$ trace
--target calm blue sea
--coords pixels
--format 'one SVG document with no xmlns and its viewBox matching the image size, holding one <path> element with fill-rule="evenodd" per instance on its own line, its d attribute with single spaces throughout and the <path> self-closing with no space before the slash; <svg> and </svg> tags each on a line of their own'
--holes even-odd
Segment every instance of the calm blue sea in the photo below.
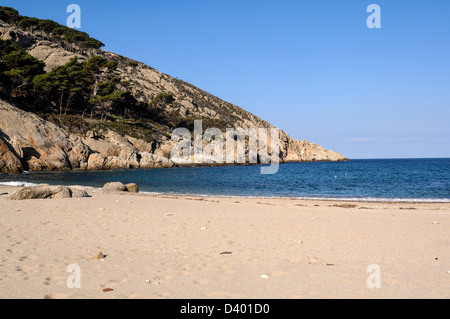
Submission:
<svg viewBox="0 0 450 319">
<path fill-rule="evenodd" d="M 178 194 L 230 196 L 271 197 L 315 198 L 356 200 L 394 200 L 437 201 L 450 202 L 450 159 L 374 159 L 370 160 L 355 160 L 344 162 L 290 163 L 280 165 L 278 173 L 273 175 L 260 175 L 260 166 L 187 167 L 164 169 L 146 169 L 103 171 L 32 172 L 23 174 L 0 175 L 0 184 L 15 185 L 19 183 L 42 183 L 101 187 L 108 181 L 134 182 L 138 184 L 142 192 Z"/>
</svg>

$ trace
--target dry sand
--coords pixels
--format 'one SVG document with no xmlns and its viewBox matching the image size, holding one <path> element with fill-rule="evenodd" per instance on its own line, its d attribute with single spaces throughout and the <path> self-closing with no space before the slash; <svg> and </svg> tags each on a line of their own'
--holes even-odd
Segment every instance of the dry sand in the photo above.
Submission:
<svg viewBox="0 0 450 319">
<path fill-rule="evenodd" d="M 0 298 L 282 298 L 450 298 L 450 203 L 382 203 L 348 202 L 282 199 L 208 198 L 134 194 L 106 194 L 90 189 L 91 198 L 12 201 L 6 199 L 7 195 L 0 196 Z M 81 288 L 67 288 L 67 278 L 72 275 L 66 268 L 73 263 L 79 267 Z M 373 273 L 366 271 L 372 263 L 380 267 L 380 288 L 368 288 L 367 279 Z M 0 193 L 11 193 L 15 187 L 0 187 Z M 94 258 L 100 251 L 107 256 L 102 260 Z M 106 288 L 114 289 L 103 293 Z"/>
</svg>

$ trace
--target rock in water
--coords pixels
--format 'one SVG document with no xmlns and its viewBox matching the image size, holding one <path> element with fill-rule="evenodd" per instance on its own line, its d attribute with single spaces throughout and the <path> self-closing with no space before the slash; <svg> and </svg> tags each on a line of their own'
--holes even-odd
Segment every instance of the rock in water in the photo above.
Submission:
<svg viewBox="0 0 450 319">
<path fill-rule="evenodd" d="M 104 185 L 102 189 L 104 191 L 113 191 L 111 192 L 118 191 L 127 191 L 127 189 L 125 185 L 123 183 L 119 182 L 109 182 Z"/>
<path fill-rule="evenodd" d="M 139 191 L 138 185 L 134 183 L 128 183 L 130 184 L 126 184 L 125 186 L 128 192 L 138 193 Z"/>
</svg>

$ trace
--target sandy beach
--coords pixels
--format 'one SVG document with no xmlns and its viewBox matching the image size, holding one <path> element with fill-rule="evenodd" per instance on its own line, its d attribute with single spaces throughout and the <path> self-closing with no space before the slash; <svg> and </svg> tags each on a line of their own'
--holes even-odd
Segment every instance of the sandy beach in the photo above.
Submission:
<svg viewBox="0 0 450 319">
<path fill-rule="evenodd" d="M 10 201 L 5 198 L 17 188 L 1 186 L 0 199 L 0 298 L 260 298 L 450 298 L 450 203 L 397 203 L 329 201 L 286 199 L 190 197 L 123 193 L 109 194 L 93 189 L 87 190 L 93 197 L 81 198 Z M 80 269 L 79 288 L 69 288 L 67 282 L 72 273 L 67 271 L 70 264 Z M 380 288 L 368 288 L 367 280 L 373 273 L 369 265 L 377 265 L 380 269 L 379 277 Z M 96 259 L 100 251 L 105 258 Z"/>
</svg>

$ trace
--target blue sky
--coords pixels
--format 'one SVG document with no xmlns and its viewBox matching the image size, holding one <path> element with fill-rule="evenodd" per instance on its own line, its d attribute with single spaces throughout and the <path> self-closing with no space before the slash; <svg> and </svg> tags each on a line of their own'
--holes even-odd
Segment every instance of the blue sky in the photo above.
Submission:
<svg viewBox="0 0 450 319">
<path fill-rule="evenodd" d="M 146 63 L 162 72 L 187 81 L 227 101 L 242 107 L 286 131 L 291 137 L 317 143 L 351 158 L 450 157 L 450 0 L 378 0 L 364 1 L 306 0 L 276 1 L 254 0 L 197 0 L 119 1 L 51 0 L 30 1 L 0 1 L 0 5 L 13 6 L 23 15 L 52 19 L 64 25 L 69 14 L 65 10 L 71 2 L 80 5 L 82 12 L 82 30 L 105 43 L 105 49 Z M 381 29 L 368 29 L 366 7 L 373 2 L 381 7 Z"/>
</svg>

